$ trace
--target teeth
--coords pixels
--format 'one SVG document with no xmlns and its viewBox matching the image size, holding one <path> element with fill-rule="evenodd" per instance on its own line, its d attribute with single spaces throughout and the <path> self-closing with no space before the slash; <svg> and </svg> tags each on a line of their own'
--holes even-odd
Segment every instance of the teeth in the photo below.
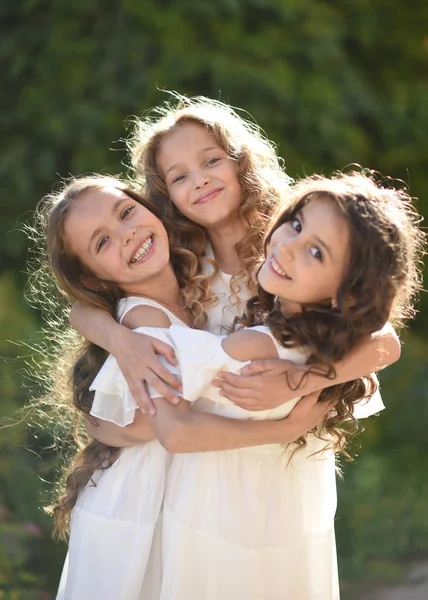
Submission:
<svg viewBox="0 0 428 600">
<path fill-rule="evenodd" d="M 151 247 L 153 243 L 153 241 L 152 237 L 149 237 L 144 243 L 137 251 L 132 258 L 130 262 L 134 263 L 138 261 L 144 256 L 147 254 Z"/>
<path fill-rule="evenodd" d="M 279 275 L 288 279 L 290 279 L 290 278 L 280 266 L 278 262 L 272 257 L 270 260 L 270 264 L 273 270 Z"/>
</svg>

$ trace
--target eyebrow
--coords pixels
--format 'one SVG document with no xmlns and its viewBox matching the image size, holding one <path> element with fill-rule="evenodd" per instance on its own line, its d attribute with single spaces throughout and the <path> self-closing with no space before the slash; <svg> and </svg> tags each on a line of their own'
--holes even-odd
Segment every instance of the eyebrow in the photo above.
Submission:
<svg viewBox="0 0 428 600">
<path fill-rule="evenodd" d="M 222 149 L 218 146 L 210 146 L 199 151 L 198 154 L 203 154 L 211 150 L 213 150 Z M 180 163 L 177 163 L 169 167 L 165 173 L 164 177 L 166 178 L 169 173 L 180 166 Z"/>
<path fill-rule="evenodd" d="M 95 229 L 90 238 L 88 246 L 88 249 L 90 252 L 92 244 L 95 238 L 101 233 L 103 229 L 102 227 L 99 227 Z M 112 215 L 116 214 L 118 207 L 127 199 L 122 197 L 123 198 L 118 198 L 114 203 L 111 210 L 110 214 Z"/>
<path fill-rule="evenodd" d="M 320 237 L 315 234 L 312 234 L 317 243 L 322 247 L 323 247 L 329 256 L 332 261 L 333 259 L 332 252 L 330 248 Z M 298 212 L 298 215 L 304 226 L 305 222 L 305 219 L 303 213 L 303 209 Z"/>
</svg>

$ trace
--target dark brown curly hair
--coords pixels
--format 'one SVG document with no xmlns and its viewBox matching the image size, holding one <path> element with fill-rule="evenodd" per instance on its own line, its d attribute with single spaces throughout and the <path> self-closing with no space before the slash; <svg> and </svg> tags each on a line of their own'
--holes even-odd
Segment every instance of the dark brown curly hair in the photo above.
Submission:
<svg viewBox="0 0 428 600">
<path fill-rule="evenodd" d="M 231 278 L 232 303 L 236 302 L 243 282 L 253 294 L 255 290 L 254 268 L 263 249 L 263 240 L 270 224 L 272 214 L 280 201 L 287 193 L 291 179 L 285 174 L 281 160 L 277 155 L 273 144 L 267 140 L 257 125 L 242 117 L 227 104 L 204 97 L 188 98 L 178 94 L 172 94 L 172 101 L 167 101 L 143 118 L 133 120 L 133 131 L 128 146 L 135 175 L 141 181 L 147 195 L 151 199 L 179 224 L 183 235 L 182 242 L 185 248 L 190 238 L 197 245 L 198 251 L 203 252 L 207 242 L 205 230 L 185 217 L 172 202 L 163 176 L 157 164 L 158 151 L 165 137 L 173 131 L 190 123 L 199 125 L 215 138 L 217 143 L 238 165 L 238 180 L 243 191 L 243 199 L 240 209 L 240 216 L 247 225 L 248 231 L 245 237 L 235 246 L 241 265 Z"/>
<path fill-rule="evenodd" d="M 192 327 L 202 327 L 206 320 L 205 307 L 210 301 L 210 294 L 206 279 L 199 274 L 202 257 L 194 252 L 191 239 L 184 249 L 178 239 L 177 228 L 167 216 L 162 216 L 156 206 L 133 189 L 130 183 L 108 176 L 91 176 L 74 179 L 63 185 L 59 191 L 44 197 L 36 212 L 36 225 L 32 228 L 33 238 L 44 239 L 44 250 L 39 249 L 39 267 L 32 276 L 31 286 L 46 303 L 55 305 L 48 283 L 54 276 L 57 289 L 67 303 L 80 301 L 90 306 L 102 309 L 116 317 L 117 302 L 126 295 L 114 282 L 97 279 L 97 283 L 91 288 L 94 276 L 82 262 L 69 249 L 64 238 L 64 225 L 73 203 L 90 190 L 105 187 L 115 187 L 145 207 L 161 220 L 167 231 L 170 251 L 170 260 L 177 278 Z M 93 392 L 89 392 L 89 387 L 107 356 L 107 352 L 94 344 L 83 341 L 81 337 L 73 333 L 70 327 L 65 326 L 62 330 L 50 332 L 50 343 L 57 348 L 57 355 L 49 368 L 47 385 L 51 389 L 43 400 L 43 409 L 57 415 L 58 420 L 76 419 L 74 440 L 80 450 L 70 461 L 64 484 L 65 491 L 51 509 L 55 518 L 55 532 L 61 536 L 67 533 L 70 514 L 80 492 L 91 479 L 95 471 L 110 467 L 118 456 L 120 450 L 103 444 L 95 440 L 85 446 L 79 434 L 79 421 L 82 415 L 89 415 L 92 406 Z M 66 410 L 67 405 L 72 405 L 75 410 Z"/>
<path fill-rule="evenodd" d="M 305 348 L 309 356 L 308 362 L 314 365 L 310 370 L 332 380 L 335 376 L 334 363 L 340 360 L 364 338 L 379 330 L 389 321 L 396 327 L 415 314 L 414 304 L 415 296 L 421 288 L 421 265 L 425 236 L 418 226 L 422 217 L 413 209 L 411 197 L 404 191 L 376 183 L 372 173 L 352 172 L 348 174 L 337 173 L 331 178 L 316 176 L 306 178 L 296 183 L 291 192 L 291 201 L 278 211 L 265 241 L 265 251 L 274 231 L 293 218 L 305 205 L 318 198 L 326 198 L 335 203 L 345 217 L 350 229 L 350 254 L 349 263 L 337 294 L 337 305 L 318 305 L 302 306 L 302 312 L 286 318 L 281 313 L 279 300 L 258 286 L 258 295 L 249 300 L 245 315 L 239 322 L 245 325 L 267 324 L 278 341 L 284 346 Z M 364 397 L 370 397 L 378 387 L 372 375 L 357 380 L 328 387 L 321 393 L 320 401 L 338 400 L 334 414 L 326 419 L 324 429 L 331 447 L 342 452 L 349 458 L 345 449 L 347 436 L 357 428 L 353 415 L 355 403 Z M 305 445 L 305 440 L 301 438 L 298 445 Z"/>
</svg>

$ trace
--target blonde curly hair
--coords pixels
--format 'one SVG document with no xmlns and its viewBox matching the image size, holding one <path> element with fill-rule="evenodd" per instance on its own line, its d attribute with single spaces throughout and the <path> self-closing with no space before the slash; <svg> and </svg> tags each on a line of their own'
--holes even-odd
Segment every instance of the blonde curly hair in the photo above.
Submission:
<svg viewBox="0 0 428 600">
<path fill-rule="evenodd" d="M 145 194 L 172 217 L 184 235 L 183 244 L 191 237 L 198 245 L 198 250 L 203 252 L 207 241 L 204 229 L 184 216 L 171 201 L 165 180 L 158 166 L 158 153 L 164 139 L 171 132 L 190 123 L 199 125 L 215 138 L 217 143 L 238 165 L 238 177 L 243 193 L 239 214 L 249 230 L 244 238 L 237 243 L 236 248 L 241 267 L 233 273 L 230 285 L 233 303 L 237 302 L 243 282 L 253 294 L 255 290 L 254 268 L 263 250 L 263 241 L 271 220 L 271 216 L 278 204 L 286 196 L 291 179 L 284 172 L 281 159 L 277 156 L 276 149 L 256 124 L 241 116 L 227 104 L 201 96 L 192 98 L 173 93 L 172 98 L 148 113 L 144 118 L 133 120 L 133 131 L 127 144 L 135 176 L 144 187 Z"/>
</svg>

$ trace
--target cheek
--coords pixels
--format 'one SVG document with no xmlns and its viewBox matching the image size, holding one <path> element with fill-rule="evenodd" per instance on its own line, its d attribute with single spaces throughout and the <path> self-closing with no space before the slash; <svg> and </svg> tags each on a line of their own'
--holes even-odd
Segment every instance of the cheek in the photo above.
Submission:
<svg viewBox="0 0 428 600">
<path fill-rule="evenodd" d="M 183 188 L 182 187 L 178 189 L 169 190 L 169 193 L 170 199 L 173 203 L 180 211 L 184 213 L 183 209 L 183 207 L 185 211 L 186 204 L 185 201 L 185 192 Z"/>
</svg>

